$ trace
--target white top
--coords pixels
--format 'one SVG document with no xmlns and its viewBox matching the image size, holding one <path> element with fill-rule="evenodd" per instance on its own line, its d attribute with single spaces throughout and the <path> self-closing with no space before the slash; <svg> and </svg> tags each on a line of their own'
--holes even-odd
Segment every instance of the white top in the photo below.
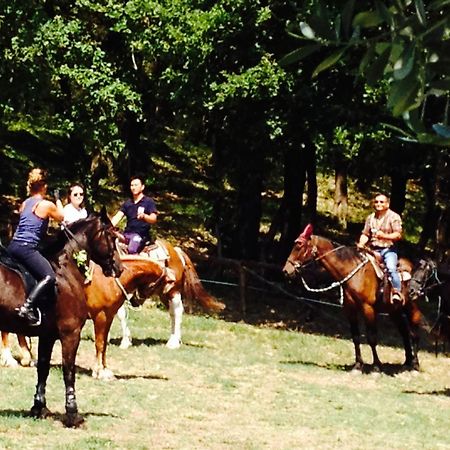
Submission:
<svg viewBox="0 0 450 450">
<path fill-rule="evenodd" d="M 75 207 L 70 203 L 66 204 L 63 209 L 64 213 L 64 217 L 63 221 L 67 224 L 69 224 L 78 220 L 86 218 L 88 214 L 87 215 L 87 210 L 84 208 L 78 209 Z"/>
</svg>

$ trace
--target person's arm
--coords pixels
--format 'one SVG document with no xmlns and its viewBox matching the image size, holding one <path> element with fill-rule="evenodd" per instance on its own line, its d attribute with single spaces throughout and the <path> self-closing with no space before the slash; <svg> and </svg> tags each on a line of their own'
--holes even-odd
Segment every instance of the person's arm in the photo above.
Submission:
<svg viewBox="0 0 450 450">
<path fill-rule="evenodd" d="M 138 214 L 137 217 L 139 220 L 143 220 L 148 223 L 151 224 L 153 224 L 157 222 L 157 214 L 153 212 L 149 214 L 143 213 Z"/>
<path fill-rule="evenodd" d="M 397 231 L 394 231 L 390 233 L 387 233 L 380 230 L 379 230 L 375 233 L 375 237 L 380 239 L 392 241 L 394 242 L 399 240 L 403 237 L 402 236 L 401 232 Z"/>
<path fill-rule="evenodd" d="M 367 243 L 369 240 L 369 236 L 368 236 L 365 234 L 361 234 L 361 235 L 357 244 L 357 246 L 362 247 L 364 247 Z"/>
<path fill-rule="evenodd" d="M 113 226 L 117 226 L 124 217 L 126 215 L 122 212 L 124 211 L 119 211 L 112 217 L 111 221 L 113 225 Z"/>
<path fill-rule="evenodd" d="M 64 214 L 62 204 L 59 200 L 59 205 L 54 203 L 50 201 L 45 200 L 41 203 L 43 203 L 43 208 L 45 208 L 46 216 L 51 218 L 57 221 L 57 222 L 61 222 L 64 218 Z"/>
</svg>

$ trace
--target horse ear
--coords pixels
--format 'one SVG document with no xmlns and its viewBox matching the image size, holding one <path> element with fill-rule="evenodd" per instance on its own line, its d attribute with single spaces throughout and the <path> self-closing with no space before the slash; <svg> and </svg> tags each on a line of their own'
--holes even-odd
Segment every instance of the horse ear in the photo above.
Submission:
<svg viewBox="0 0 450 450">
<path fill-rule="evenodd" d="M 302 240 L 307 240 L 311 237 L 313 230 L 313 225 L 308 223 L 303 231 L 296 240 L 295 242 L 304 241 Z"/>
<path fill-rule="evenodd" d="M 100 217 L 103 223 L 109 223 L 110 221 L 110 220 L 107 214 L 106 207 L 103 205 L 100 212 Z"/>
</svg>

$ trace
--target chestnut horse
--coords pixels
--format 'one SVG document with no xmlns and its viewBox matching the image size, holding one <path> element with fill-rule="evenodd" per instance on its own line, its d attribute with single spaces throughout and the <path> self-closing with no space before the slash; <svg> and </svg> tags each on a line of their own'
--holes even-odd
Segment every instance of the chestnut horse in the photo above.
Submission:
<svg viewBox="0 0 450 450">
<path fill-rule="evenodd" d="M 405 368 L 412 370 L 419 370 L 418 347 L 419 338 L 418 333 L 421 320 L 421 314 L 416 303 L 408 300 L 406 285 L 403 286 L 402 292 L 405 296 L 404 304 L 387 302 L 379 296 L 380 282 L 373 265 L 369 260 L 366 254 L 355 247 L 340 246 L 323 237 L 312 235 L 312 226 L 308 225 L 296 240 L 293 248 L 283 268 L 284 273 L 291 278 L 301 277 L 302 270 L 310 263 L 318 261 L 334 279 L 334 286 L 341 287 L 343 296 L 343 307 L 350 324 L 351 331 L 355 352 L 355 360 L 354 369 L 362 370 L 364 365 L 360 348 L 360 334 L 358 324 L 358 315 L 361 314 L 366 325 L 368 342 L 371 348 L 373 357 L 373 368 L 381 371 L 382 365 L 377 353 L 377 313 L 382 312 L 388 313 L 400 332 L 402 337 L 405 353 Z M 408 266 L 412 270 L 412 263 Z"/>
<path fill-rule="evenodd" d="M 182 317 L 184 310 L 183 301 L 192 309 L 200 306 L 205 312 L 218 312 L 224 309 L 225 305 L 209 294 L 204 288 L 199 278 L 195 268 L 189 256 L 179 247 L 175 247 L 165 240 L 158 239 L 157 242 L 165 251 L 168 258 L 161 262 L 166 266 L 168 274 L 168 280 L 166 285 L 161 288 L 154 290 L 153 295 L 158 295 L 167 308 L 168 307 L 171 320 L 171 334 L 166 344 L 167 348 L 174 349 L 179 348 L 181 344 L 181 329 Z M 126 348 L 131 345 L 131 334 L 126 322 L 126 316 L 125 305 L 123 305 L 118 313 L 119 320 L 120 318 L 123 335 L 121 343 L 121 347 Z M 139 299 L 135 298 L 133 300 L 135 305 L 139 305 Z"/>
<path fill-rule="evenodd" d="M 21 276 L 17 273 L 4 265 L 0 265 L 0 329 L 6 331 L 29 336 L 38 336 L 37 384 L 31 414 L 34 418 L 41 418 L 51 414 L 46 406 L 46 382 L 49 374 L 51 354 L 56 340 L 60 339 L 62 350 L 62 364 L 65 387 L 65 426 L 78 426 L 83 420 L 78 411 L 75 393 L 75 362 L 81 331 L 88 316 L 88 312 L 84 290 L 84 279 L 74 259 L 74 253 L 84 249 L 90 258 L 98 263 L 107 275 L 119 274 L 121 269 L 120 259 L 114 244 L 115 237 L 112 225 L 104 210 L 101 216 L 91 215 L 86 219 L 74 223 L 59 231 L 55 241 L 45 250 L 45 254 L 55 269 L 57 277 L 57 292 L 55 301 L 49 302 L 42 306 L 42 320 L 40 326 L 31 326 L 17 315 L 16 309 L 24 302 L 27 294 Z"/>
</svg>

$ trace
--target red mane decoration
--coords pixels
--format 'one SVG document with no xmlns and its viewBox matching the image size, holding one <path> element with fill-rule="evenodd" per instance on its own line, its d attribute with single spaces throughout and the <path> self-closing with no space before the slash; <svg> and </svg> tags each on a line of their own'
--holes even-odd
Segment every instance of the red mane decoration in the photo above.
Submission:
<svg viewBox="0 0 450 450">
<path fill-rule="evenodd" d="M 303 241 L 308 240 L 311 236 L 313 231 L 313 227 L 312 224 L 307 224 L 304 230 L 303 231 L 296 240 L 295 242 Z"/>
</svg>

